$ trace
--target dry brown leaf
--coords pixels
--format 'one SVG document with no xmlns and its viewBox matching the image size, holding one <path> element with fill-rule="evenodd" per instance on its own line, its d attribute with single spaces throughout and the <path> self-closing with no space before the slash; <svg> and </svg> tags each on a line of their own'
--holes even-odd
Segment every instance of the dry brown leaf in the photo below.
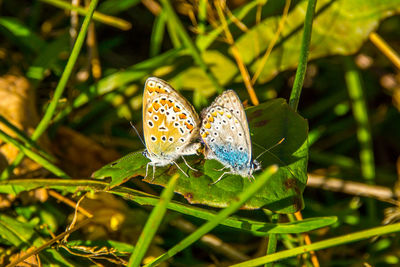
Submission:
<svg viewBox="0 0 400 267">
<path fill-rule="evenodd" d="M 105 148 L 89 138 L 69 128 L 61 126 L 58 129 L 55 137 L 52 143 L 53 152 L 59 159 L 61 167 L 74 177 L 89 177 L 96 170 L 100 168 L 104 165 L 120 157 L 119 153 L 114 150 Z"/>
<path fill-rule="evenodd" d="M 36 110 L 35 101 L 35 95 L 26 77 L 8 74 L 0 77 L 0 114 L 4 117 L 11 123 L 23 131 L 30 136 L 33 132 L 36 126 L 39 121 L 39 117 Z M 13 145 L 4 143 L 0 140 L 0 155 L 1 153 L 0 167 L 4 167 L 4 159 L 8 163 L 12 162 L 20 151 Z M 17 175 L 21 175 L 25 173 L 34 171 L 40 168 L 41 166 L 35 162 L 27 158 L 26 157 L 20 166 L 13 171 Z M 9 135 L 14 137 L 15 135 L 10 129 L 3 124 L 0 123 L 0 129 Z M 48 141 L 45 135 L 39 141 L 39 145 L 45 149 L 48 147 Z"/>
</svg>

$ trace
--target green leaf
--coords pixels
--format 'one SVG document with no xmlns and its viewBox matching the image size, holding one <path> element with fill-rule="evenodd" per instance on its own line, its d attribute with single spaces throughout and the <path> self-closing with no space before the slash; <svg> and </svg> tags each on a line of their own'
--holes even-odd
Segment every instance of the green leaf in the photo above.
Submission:
<svg viewBox="0 0 400 267">
<path fill-rule="evenodd" d="M 318 0 L 316 10 L 312 31 L 312 35 L 308 60 L 334 55 L 349 55 L 357 52 L 368 37 L 371 32 L 377 29 L 380 21 L 400 11 L 400 0 L 377 1 L 373 0 L 358 0 L 354 1 L 340 0 L 335 1 L 327 0 Z M 270 80 L 280 72 L 297 67 L 303 29 L 302 29 L 308 1 L 302 1 L 288 14 L 287 21 L 285 25 L 280 43 L 276 45 L 262 71 L 258 81 L 260 83 L 264 83 Z M 254 73 L 258 66 L 260 60 L 276 31 L 281 16 L 267 18 L 237 39 L 236 44 L 245 63 L 251 65 L 250 70 Z"/>
<path fill-rule="evenodd" d="M 41 48 L 45 45 L 45 41 L 44 41 L 37 35 L 28 28 L 22 22 L 15 18 L 11 17 L 0 17 L 0 30 L 3 34 L 8 36 L 10 39 L 14 40 L 16 45 L 22 46 L 24 48 L 28 48 L 32 52 L 40 52 Z"/>
<path fill-rule="evenodd" d="M 271 233 L 300 233 L 313 230 L 333 224 L 337 221 L 337 217 L 329 217 L 311 218 L 300 221 L 285 223 L 267 223 L 240 217 L 231 216 L 220 223 L 223 225 L 250 232 L 255 235 L 265 236 Z M 82 180 L 74 179 L 73 181 L 66 179 L 15 179 L 0 182 L 0 193 L 18 194 L 20 192 L 42 187 L 60 190 L 72 193 L 90 191 L 103 191 L 108 188 L 108 183 L 96 180 Z M 109 193 L 115 194 L 142 205 L 148 205 L 155 206 L 159 201 L 158 197 L 125 187 L 119 186 L 107 191 Z M 168 205 L 168 209 L 205 220 L 213 220 L 215 216 L 216 212 L 195 206 L 181 203 L 172 200 Z"/>
<path fill-rule="evenodd" d="M 378 28 L 380 21 L 400 11 L 400 0 L 377 1 L 373 0 L 358 0 L 354 1 L 340 0 L 318 0 L 315 17 L 313 24 L 312 35 L 308 60 L 316 59 L 333 55 L 348 55 L 356 53 L 367 39 L 370 33 Z M 295 69 L 298 63 L 304 20 L 308 1 L 302 0 L 289 13 L 280 39 L 272 51 L 257 81 L 261 84 L 268 82 L 278 74 L 289 69 Z M 245 32 L 235 37 L 235 45 L 239 49 L 242 59 L 249 69 L 251 76 L 257 70 L 260 61 L 277 30 L 282 15 L 269 16 Z M 214 42 L 214 46 L 210 45 L 223 30 L 219 26 L 198 39 L 197 44 L 206 63 L 221 85 L 225 86 L 242 80 L 241 76 L 232 56 L 228 56 L 226 52 L 226 45 Z M 176 77 L 168 77 L 169 82 L 177 88 L 201 88 L 200 93 L 205 97 L 217 92 L 201 69 L 193 64 L 186 64 L 184 68 L 178 63 L 182 60 L 177 58 L 173 64 L 163 67 L 163 70 L 170 68 L 167 72 L 161 72 L 165 75 L 176 76 L 176 69 L 181 70 Z M 250 10 L 257 6 L 256 1 L 251 1 L 236 13 L 239 19 L 250 20 L 256 16 Z"/>
<path fill-rule="evenodd" d="M 285 138 L 283 142 L 275 147 L 271 151 L 264 153 L 260 160 L 265 168 L 275 163 L 280 166 L 279 170 L 267 184 L 267 186 L 260 191 L 241 208 L 248 209 L 255 209 L 263 207 L 279 213 L 294 213 L 303 207 L 302 193 L 307 181 L 306 171 L 308 154 L 307 143 L 307 136 L 308 128 L 306 120 L 290 109 L 284 99 L 277 99 L 246 110 L 251 131 L 253 144 L 258 144 L 265 148 L 261 149 L 254 145 L 253 157 L 277 144 L 283 138 Z M 172 174 L 178 172 L 181 176 L 176 187 L 176 192 L 182 195 L 192 204 L 204 204 L 215 207 L 226 207 L 241 192 L 251 185 L 247 178 L 243 178 L 239 176 L 228 175 L 221 181 L 214 185 L 208 185 L 219 177 L 222 173 L 214 169 L 219 169 L 223 166 L 215 160 L 203 160 L 198 155 L 188 158 L 191 165 L 200 172 L 190 171 L 184 163 L 179 164 L 182 169 L 189 173 L 191 177 L 186 177 L 174 165 L 156 169 L 155 179 L 151 181 L 153 175 L 151 166 L 149 164 L 149 173 L 145 181 L 160 185 L 165 186 Z M 105 166 L 92 175 L 96 178 L 112 177 L 110 187 L 115 186 L 134 176 L 146 176 L 146 166 L 149 161 L 139 152 L 134 152 L 112 163 Z M 257 180 L 257 172 L 255 175 Z"/>
</svg>

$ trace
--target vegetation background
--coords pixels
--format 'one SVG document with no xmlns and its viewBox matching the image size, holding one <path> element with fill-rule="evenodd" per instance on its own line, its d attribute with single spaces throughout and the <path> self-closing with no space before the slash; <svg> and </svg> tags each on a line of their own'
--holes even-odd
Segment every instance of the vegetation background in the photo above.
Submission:
<svg viewBox="0 0 400 267">
<path fill-rule="evenodd" d="M 225 1 L 111 0 L 74 1 L 54 0 L 20 1 L 2 0 L 0 4 L 0 171 L 0 266 L 118 266 L 123 265 L 170 266 L 260 266 L 396 266 L 400 264 L 399 230 L 400 120 L 400 58 L 397 52 L 400 48 L 400 1 L 346 0 Z M 271 147 L 262 157 L 263 170 L 257 174 L 254 184 L 237 176 L 229 176 L 215 186 L 207 185 L 219 176 L 216 161 L 204 161 L 201 157 L 189 157 L 189 162 L 201 171 L 186 177 L 173 167 L 158 168 L 155 181 L 142 180 L 148 160 L 138 153 L 145 148 L 128 124 L 131 120 L 141 134 L 143 82 L 150 76 L 161 77 L 184 95 L 199 112 L 225 89 L 233 88 L 244 102 L 252 134 L 254 157 Z"/>
</svg>

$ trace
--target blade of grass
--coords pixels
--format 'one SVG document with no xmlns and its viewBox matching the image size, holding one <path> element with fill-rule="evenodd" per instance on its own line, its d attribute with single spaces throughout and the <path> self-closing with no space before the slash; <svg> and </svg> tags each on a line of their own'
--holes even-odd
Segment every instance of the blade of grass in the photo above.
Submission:
<svg viewBox="0 0 400 267">
<path fill-rule="evenodd" d="M 307 65 L 307 61 L 309 52 L 309 48 L 311 37 L 312 30 L 312 26 L 315 10 L 316 0 L 309 0 L 308 2 L 307 9 L 305 17 L 303 34 L 300 53 L 299 59 L 299 63 L 297 69 L 294 82 L 289 101 L 289 106 L 293 107 L 293 110 L 297 111 L 297 109 L 304 80 Z"/>
<path fill-rule="evenodd" d="M 175 28 L 183 42 L 189 51 L 195 61 L 202 69 L 208 77 L 215 87 L 217 92 L 222 93 L 223 89 L 219 84 L 216 78 L 212 72 L 203 59 L 198 49 L 193 42 L 176 14 L 169 0 L 160 0 L 164 8 L 164 10 L 167 14 L 167 19 L 171 24 L 175 26 Z"/>
<path fill-rule="evenodd" d="M 11 123 L 5 118 L 1 115 L 0 116 L 0 122 L 4 123 L 8 128 L 14 132 L 17 138 L 23 142 L 24 142 L 24 146 L 29 149 L 33 149 L 32 148 L 36 149 L 39 153 L 41 155 L 51 162 L 55 162 L 55 158 L 51 155 L 38 146 L 36 142 L 32 141 L 25 133 Z"/>
<path fill-rule="evenodd" d="M 112 26 L 120 29 L 125 31 L 131 29 L 132 26 L 131 23 L 125 20 L 115 17 L 103 14 L 99 12 L 94 12 L 93 16 L 93 20 L 100 22 L 104 24 Z M 85 16 L 88 14 L 88 9 L 81 7 L 74 6 L 69 3 L 65 1 L 59 0 L 39 0 L 41 1 L 59 8 L 66 10 L 76 11 L 79 14 Z"/>
<path fill-rule="evenodd" d="M 334 238 L 327 239 L 323 241 L 312 243 L 314 244 L 296 247 L 296 248 L 261 257 L 251 260 L 243 262 L 238 264 L 232 265 L 232 267 L 245 267 L 258 266 L 265 263 L 274 262 L 292 257 L 313 251 L 329 248 L 362 240 L 376 236 L 380 236 L 391 233 L 400 232 L 400 223 L 396 223 L 396 224 L 384 226 L 377 227 L 366 230 L 344 235 Z"/>
<path fill-rule="evenodd" d="M 165 26 L 166 22 L 165 15 L 166 14 L 161 12 L 159 16 L 156 17 L 154 23 L 151 36 L 149 53 L 151 58 L 159 54 L 161 50 L 163 38 L 164 38 Z"/>
<path fill-rule="evenodd" d="M 268 255 L 272 254 L 276 252 L 277 240 L 277 235 L 275 234 L 270 234 L 268 238 L 267 255 Z M 277 223 L 279 218 L 279 214 L 273 214 L 271 220 L 272 223 Z M 265 267 L 272 267 L 272 264 L 266 264 Z"/>
<path fill-rule="evenodd" d="M 0 139 L 7 143 L 9 143 L 13 145 L 19 149 L 21 151 L 22 155 L 26 155 L 34 161 L 42 165 L 43 167 L 52 172 L 58 176 L 62 178 L 69 178 L 69 176 L 63 171 L 56 166 L 51 163 L 45 158 L 39 154 L 38 154 L 21 144 L 1 130 L 0 131 Z"/>
<path fill-rule="evenodd" d="M 276 224 L 257 221 L 235 216 L 231 216 L 220 223 L 227 226 L 244 231 L 250 232 L 255 235 L 260 236 L 265 236 L 271 233 L 288 234 L 305 232 L 328 226 L 337 222 L 337 217 L 323 217 L 306 219 L 300 222 L 286 223 L 278 223 Z M 81 191 L 103 191 L 109 188 L 109 183 L 96 180 L 80 179 L 75 179 L 72 184 L 70 180 L 51 178 L 37 178 L 33 179 L 17 179 L 0 181 L 0 192 L 15 195 L 22 192 L 44 187 L 51 189 L 63 190 L 65 192 L 75 193 L 78 188 Z M 153 195 L 147 194 L 137 190 L 121 186 L 118 186 L 106 192 L 117 195 L 141 205 L 155 205 L 159 202 L 159 198 Z M 192 205 L 180 203 L 172 200 L 168 205 L 168 209 L 187 215 L 205 220 L 214 220 L 217 213 L 213 211 L 202 208 Z"/>
<path fill-rule="evenodd" d="M 175 187 L 180 174 L 175 174 L 168 183 L 161 195 L 158 204 L 155 206 L 150 215 L 137 242 L 134 250 L 130 258 L 128 266 L 133 267 L 140 266 L 140 264 L 147 251 L 150 244 L 159 227 L 166 212 L 167 207 L 173 196 Z"/>
<path fill-rule="evenodd" d="M 199 0 L 198 9 L 198 32 L 201 36 L 202 35 L 205 33 L 206 29 L 207 13 L 207 9 L 208 1 L 206 0 Z"/>
<path fill-rule="evenodd" d="M 368 112 L 361 79 L 360 74 L 352 58 L 353 57 L 345 57 L 345 67 L 346 69 L 345 76 L 349 97 L 351 101 L 353 116 L 357 124 L 357 137 L 360 147 L 360 157 L 361 173 L 367 184 L 375 184 L 375 169 L 373 148 L 371 131 L 368 116 Z M 371 221 L 375 220 L 376 216 L 376 208 L 374 199 L 367 199 L 368 207 L 368 214 Z"/>
<path fill-rule="evenodd" d="M 278 168 L 276 165 L 272 165 L 265 170 L 258 178 L 255 182 L 239 195 L 236 201 L 234 202 L 228 207 L 217 213 L 213 220 L 211 220 L 199 227 L 195 232 L 191 234 L 172 248 L 151 262 L 144 266 L 155 266 L 160 263 L 168 259 L 192 244 L 214 228 L 224 220 L 230 215 L 236 211 L 250 198 L 265 185 L 268 180 L 277 172 Z"/>
<path fill-rule="evenodd" d="M 81 28 L 66 65 L 59 82 L 54 92 L 53 98 L 50 103 L 46 110 L 44 115 L 35 130 L 31 137 L 33 141 L 36 141 L 44 132 L 48 127 L 55 112 L 59 101 L 63 93 L 74 66 L 77 60 L 80 51 L 84 42 L 87 31 L 96 6 L 97 6 L 98 0 L 92 0 L 88 9 L 88 11 L 82 24 Z M 22 153 L 19 153 L 15 159 L 2 173 L 0 179 L 4 179 L 9 178 L 14 168 L 20 164 L 24 156 Z"/>
</svg>

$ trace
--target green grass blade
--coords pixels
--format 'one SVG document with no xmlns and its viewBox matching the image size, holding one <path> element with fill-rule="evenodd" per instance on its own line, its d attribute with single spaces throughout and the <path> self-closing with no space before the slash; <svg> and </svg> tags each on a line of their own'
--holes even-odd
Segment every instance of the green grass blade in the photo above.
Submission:
<svg viewBox="0 0 400 267">
<path fill-rule="evenodd" d="M 32 140 L 36 141 L 44 132 L 48 127 L 55 112 L 59 101 L 63 93 L 69 78 L 71 74 L 85 39 L 88 29 L 89 24 L 93 15 L 95 8 L 99 0 L 91 0 L 88 11 L 82 24 L 81 28 L 66 65 L 59 82 L 54 92 L 53 98 L 50 103 L 46 110 L 44 115 L 32 135 Z M 2 173 L 0 179 L 5 179 L 9 177 L 13 169 L 20 164 L 22 160 L 24 155 L 21 153 L 19 153 L 16 158 Z"/>
<path fill-rule="evenodd" d="M 316 0 L 308 0 L 307 10 L 305 18 L 303 36 L 301 46 L 299 61 L 294 82 L 289 101 L 289 105 L 296 111 L 298 106 L 299 101 L 305 75 L 307 66 L 307 62 L 309 51 L 309 47 L 311 39 L 312 27 L 316 3 Z"/>
<path fill-rule="evenodd" d="M 357 124 L 357 137 L 360 147 L 360 155 L 361 173 L 366 182 L 373 185 L 375 181 L 375 171 L 374 156 L 371 131 L 368 117 L 368 113 L 366 101 L 363 90 L 361 78 L 356 66 L 351 57 L 345 57 L 345 63 L 346 71 L 345 75 L 348 92 L 351 102 L 353 112 L 353 116 Z M 375 201 L 372 199 L 368 199 L 368 210 L 370 219 L 374 220 L 376 213 Z"/>
<path fill-rule="evenodd" d="M 214 85 L 217 92 L 222 93 L 223 89 L 219 84 L 216 78 L 207 65 L 203 59 L 198 49 L 193 42 L 175 12 L 169 0 L 161 0 L 164 10 L 167 14 L 167 19 L 176 27 L 174 27 L 196 63 L 200 66 Z"/>
<path fill-rule="evenodd" d="M 164 216 L 166 212 L 168 204 L 172 198 L 174 193 L 174 189 L 177 181 L 180 175 L 176 173 L 170 180 L 167 186 L 163 191 L 161 195 L 160 199 L 158 203 L 154 208 L 151 213 L 138 240 L 133 253 L 130 258 L 128 266 L 133 267 L 140 266 L 140 264 L 147 251 L 150 244 L 158 228 L 161 223 Z"/>
<path fill-rule="evenodd" d="M 284 223 L 268 223 L 235 216 L 231 216 L 220 222 L 220 224 L 243 231 L 249 232 L 258 236 L 265 236 L 271 233 L 282 234 L 286 234 L 301 233 L 310 231 L 331 225 L 337 222 L 337 217 L 324 217 L 310 218 L 299 221 Z M 0 193 L 12 194 L 15 195 L 21 192 L 45 187 L 50 189 L 63 190 L 64 192 L 75 193 L 78 189 L 82 192 L 89 191 L 103 191 L 109 187 L 109 183 L 96 180 L 80 179 L 75 179 L 72 184 L 70 180 L 62 179 L 39 179 L 17 179 L 0 181 Z M 159 198 L 153 195 L 147 194 L 130 188 L 118 186 L 106 192 L 117 195 L 123 198 L 141 205 L 147 205 L 154 206 L 158 204 Z M 168 209 L 193 217 L 210 221 L 215 219 L 217 213 L 211 210 L 192 205 L 180 203 L 172 200 L 168 205 Z"/>
<path fill-rule="evenodd" d="M 35 149 L 44 157 L 48 160 L 54 163 L 55 159 L 52 155 L 49 154 L 38 146 L 37 143 L 32 140 L 22 131 L 11 123 L 5 118 L 1 115 L 0 116 L 0 122 L 4 123 L 9 129 L 13 131 L 18 139 L 25 143 L 26 148 L 30 149 L 34 148 Z"/>
<path fill-rule="evenodd" d="M 267 255 L 268 255 L 272 254 L 276 252 L 277 242 L 277 235 L 275 234 L 270 234 L 268 237 Z M 277 222 L 279 218 L 279 214 L 273 214 L 272 217 L 272 223 L 277 223 Z M 266 264 L 265 267 L 272 267 L 272 264 Z"/>
<path fill-rule="evenodd" d="M 112 26 L 118 28 L 122 30 L 127 30 L 131 29 L 132 25 L 128 21 L 115 17 L 103 14 L 99 12 L 94 12 L 93 16 L 93 20 Z M 74 6 L 69 3 L 65 1 L 59 0 L 39 0 L 41 1 L 65 10 L 69 10 L 76 11 L 78 14 L 86 16 L 88 14 L 88 10 L 85 8 L 77 6 Z"/>
<path fill-rule="evenodd" d="M 396 223 L 396 224 L 372 228 L 368 230 L 361 231 L 350 234 L 344 235 L 339 237 L 327 239 L 326 240 L 313 243 L 313 244 L 301 246 L 291 249 L 266 256 L 243 262 L 238 264 L 232 265 L 232 267 L 245 267 L 258 266 L 263 264 L 293 257 L 301 254 L 328 248 L 341 245 L 350 243 L 369 238 L 376 236 L 380 236 L 391 233 L 400 232 L 400 223 Z"/>
<path fill-rule="evenodd" d="M 276 165 L 272 165 L 265 170 L 258 178 L 254 183 L 239 195 L 236 201 L 232 202 L 230 206 L 224 209 L 216 215 L 214 219 L 209 221 L 203 225 L 194 232 L 187 237 L 165 253 L 160 256 L 145 266 L 155 266 L 161 262 L 168 259 L 189 246 L 199 239 L 205 234 L 209 232 L 224 220 L 230 215 L 236 211 L 249 199 L 266 184 L 267 181 L 277 172 L 278 168 Z"/>
<path fill-rule="evenodd" d="M 47 159 L 26 147 L 11 137 L 1 130 L 0 131 L 0 139 L 15 146 L 16 147 L 24 154 L 36 162 L 42 165 L 43 167 L 52 172 L 58 176 L 62 178 L 69 178 L 69 176 L 63 171 L 56 166 L 49 162 Z"/>
<path fill-rule="evenodd" d="M 164 38 L 165 26 L 166 22 L 165 13 L 161 12 L 159 16 L 155 18 L 154 24 L 153 26 L 151 38 L 150 43 L 150 57 L 153 57 L 159 54 L 161 50 L 162 44 L 162 42 Z"/>
</svg>

